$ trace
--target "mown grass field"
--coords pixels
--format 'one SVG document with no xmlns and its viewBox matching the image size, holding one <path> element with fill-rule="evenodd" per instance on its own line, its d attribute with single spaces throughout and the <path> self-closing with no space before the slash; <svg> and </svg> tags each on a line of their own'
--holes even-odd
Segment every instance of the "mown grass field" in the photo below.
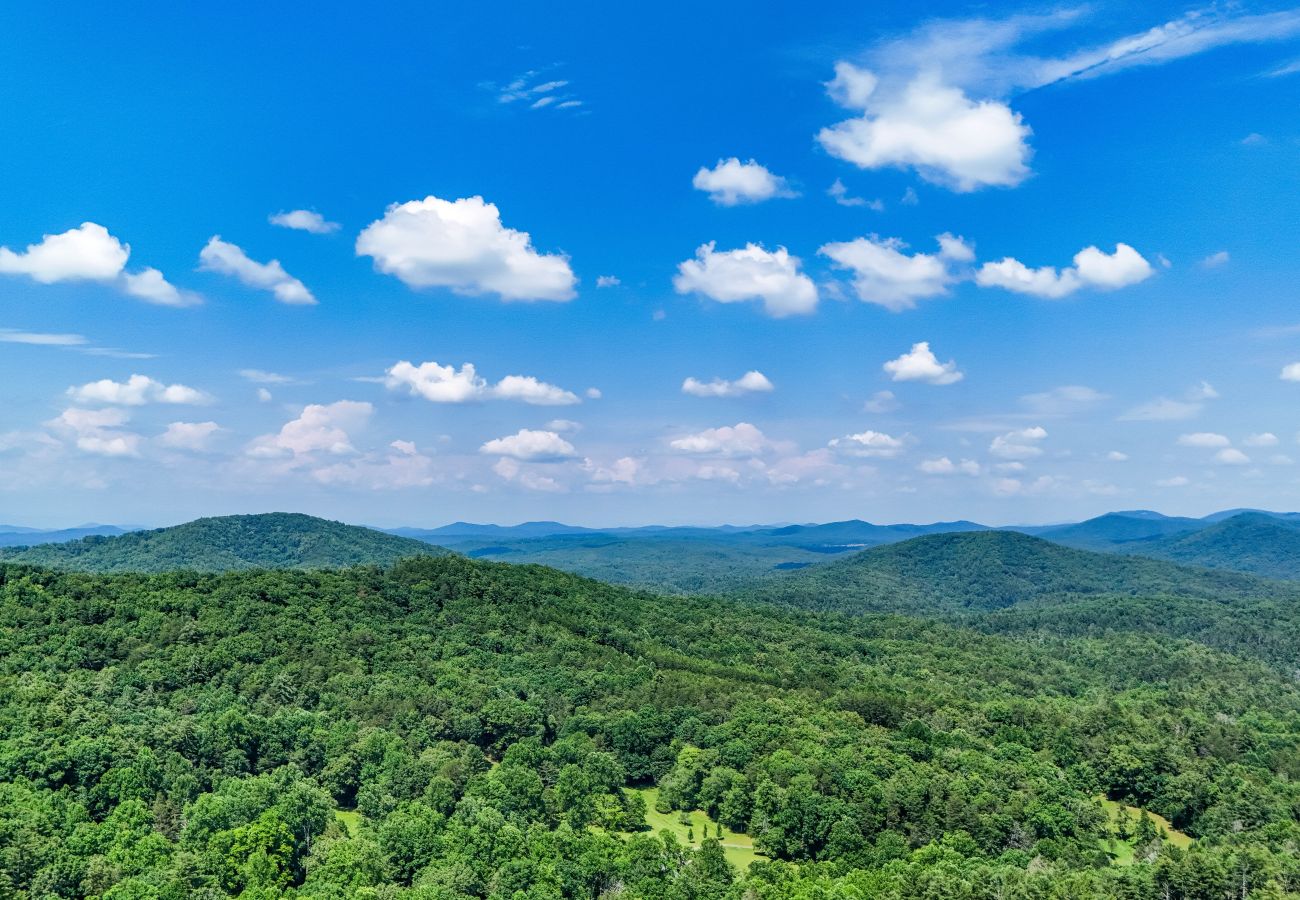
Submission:
<svg viewBox="0 0 1300 900">
<path fill-rule="evenodd" d="M 696 810 L 686 814 L 689 823 L 682 823 L 682 812 L 659 813 L 655 808 L 658 797 L 658 788 L 626 789 L 643 795 L 647 809 L 647 825 L 656 833 L 662 830 L 671 831 L 680 843 L 698 849 L 704 839 L 718 838 L 719 824 L 702 811 Z M 740 872 L 744 872 L 753 861 L 768 859 L 756 851 L 750 836 L 722 827 L 720 842 L 728 861 Z"/>
<path fill-rule="evenodd" d="M 1098 798 L 1108 818 L 1111 830 L 1116 831 L 1121 815 L 1127 815 L 1130 834 L 1134 830 L 1143 812 L 1141 808 L 1127 805 L 1104 798 Z M 1172 846 L 1186 850 L 1195 840 L 1188 835 L 1174 828 L 1168 820 L 1148 810 L 1147 814 L 1164 840 Z M 1133 839 L 1122 840 L 1117 836 L 1102 843 L 1116 865 L 1132 865 L 1135 861 L 1135 848 Z"/>
</svg>

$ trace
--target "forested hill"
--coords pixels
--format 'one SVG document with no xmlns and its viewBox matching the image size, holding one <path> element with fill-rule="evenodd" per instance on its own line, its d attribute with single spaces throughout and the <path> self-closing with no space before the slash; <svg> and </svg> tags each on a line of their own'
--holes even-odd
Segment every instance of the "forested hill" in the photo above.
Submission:
<svg viewBox="0 0 1300 900">
<path fill-rule="evenodd" d="M 1300 889 L 1300 690 L 1286 674 L 1185 641 L 1117 631 L 1089 638 L 990 634 L 916 618 L 823 615 L 770 606 L 642 595 L 549 570 L 443 556 L 352 570 L 91 575 L 0 565 L 0 895 L 8 898 L 394 900 L 653 898 L 660 900 L 1115 898 L 1295 897 Z M 1123 818 L 1102 797 L 1143 808 Z"/>
<path fill-rule="evenodd" d="M 1300 579 L 1300 526 L 1268 514 L 1241 513 L 1189 534 L 1181 534 L 1146 542 L 1139 546 L 1125 547 L 1124 551 L 1191 565 L 1253 573 L 1270 578 Z"/>
<path fill-rule="evenodd" d="M 406 557 L 424 554 L 438 555 L 448 551 L 417 540 L 300 514 L 273 513 L 204 518 L 178 526 L 111 537 L 90 537 L 71 542 L 0 551 L 0 561 L 17 561 L 66 570 L 97 572 L 160 572 L 181 569 L 212 572 L 267 568 L 334 568 L 365 564 L 386 565 Z"/>
<path fill-rule="evenodd" d="M 1245 574 L 1190 568 L 1159 560 L 1078 550 L 1016 532 L 988 531 L 926 536 L 857 553 L 851 557 L 762 582 L 740 594 L 806 608 L 852 612 L 881 611 L 924 613 L 993 610 L 1037 600 L 1084 595 L 1171 596 L 1212 600 L 1287 596 L 1300 599 L 1300 586 L 1269 582 Z"/>
</svg>

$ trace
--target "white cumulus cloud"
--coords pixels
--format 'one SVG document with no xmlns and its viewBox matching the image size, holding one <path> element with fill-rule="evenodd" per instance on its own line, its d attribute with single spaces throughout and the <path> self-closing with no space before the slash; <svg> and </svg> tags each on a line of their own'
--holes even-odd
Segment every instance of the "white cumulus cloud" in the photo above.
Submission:
<svg viewBox="0 0 1300 900">
<path fill-rule="evenodd" d="M 859 299 L 896 311 L 914 308 L 918 300 L 946 294 L 957 277 L 950 269 L 949 261 L 966 262 L 973 258 L 973 251 L 965 241 L 949 234 L 939 235 L 940 250 L 938 254 L 904 253 L 905 243 L 895 238 L 882 239 L 876 236 L 860 237 L 851 241 L 828 243 L 819 248 L 818 253 L 831 259 L 836 265 L 853 273 L 853 288 Z"/>
<path fill-rule="evenodd" d="M 114 285 L 124 293 L 153 304 L 180 307 L 197 305 L 203 300 L 192 292 L 180 290 L 168 282 L 160 271 L 149 267 L 135 273 L 125 272 L 131 248 L 109 233 L 104 226 L 91 222 L 86 222 L 76 228 L 57 234 L 45 234 L 39 243 L 29 245 L 23 252 L 0 246 L 0 274 L 27 276 L 41 284 L 88 281 Z"/>
<path fill-rule="evenodd" d="M 464 363 L 459 368 L 430 361 L 415 365 L 408 361 L 400 361 L 386 371 L 383 381 L 388 390 L 404 391 L 432 402 L 445 403 L 462 403 L 492 399 L 512 400 L 542 406 L 573 405 L 582 401 L 575 393 L 530 376 L 507 375 L 494 385 L 490 385 L 477 371 L 473 363 Z"/>
<path fill-rule="evenodd" d="M 976 273 L 976 283 L 983 287 L 996 287 L 1015 292 L 1050 299 L 1059 299 L 1085 288 L 1113 290 L 1139 283 L 1154 274 L 1154 269 L 1135 249 L 1120 242 L 1113 253 L 1108 254 L 1094 246 L 1086 247 L 1074 256 L 1074 266 L 1059 270 L 1050 266 L 1031 268 L 1010 256 L 996 262 L 986 262 Z"/>
<path fill-rule="evenodd" d="M 962 459 L 956 463 L 946 456 L 924 460 L 916 467 L 925 474 L 934 475 L 946 475 L 963 474 L 971 476 L 978 476 L 982 470 L 978 462 L 968 459 Z"/>
<path fill-rule="evenodd" d="M 1215 455 L 1215 459 L 1218 463 L 1226 465 L 1246 465 L 1251 462 L 1250 458 L 1240 450 L 1232 447 L 1228 447 L 1218 451 Z"/>
<path fill-rule="evenodd" d="M 122 278 L 122 285 L 125 293 L 154 304 L 175 307 L 187 307 L 201 304 L 202 300 L 195 292 L 181 290 L 169 282 L 160 271 L 154 268 L 146 268 L 137 273 L 123 273 Z"/>
<path fill-rule="evenodd" d="M 669 441 L 671 448 L 684 453 L 741 458 L 758 456 L 772 447 L 772 442 L 754 425 L 741 421 L 735 425 L 708 429 Z"/>
<path fill-rule="evenodd" d="M 575 449 L 573 445 L 554 431 L 521 429 L 515 434 L 487 441 L 480 448 L 481 453 L 528 461 L 545 461 L 572 458 L 575 454 Z"/>
<path fill-rule="evenodd" d="M 328 234 L 338 231 L 341 226 L 337 223 L 326 220 L 319 212 L 302 209 L 288 211 L 282 211 L 268 217 L 269 224 L 281 227 L 308 232 L 314 234 Z"/>
<path fill-rule="evenodd" d="M 735 157 L 720 160 L 712 169 L 701 167 L 693 178 L 692 184 L 695 189 L 706 192 L 715 204 L 726 206 L 757 203 L 774 198 L 790 198 L 798 196 L 789 186 L 785 178 L 775 175 L 753 159 L 743 162 Z"/>
<path fill-rule="evenodd" d="M 1204 448 L 1217 448 L 1229 446 L 1231 442 L 1227 436 L 1221 434 L 1209 432 L 1196 432 L 1179 435 L 1177 442 L 1181 446 Z"/>
<path fill-rule="evenodd" d="M 681 388 L 682 392 L 689 395 L 708 398 L 717 397 L 734 397 L 752 393 L 766 393 L 774 390 L 774 384 L 758 370 L 750 370 L 734 381 L 716 378 L 708 382 L 703 382 L 693 377 L 685 378 Z"/>
<path fill-rule="evenodd" d="M 45 424 L 54 431 L 72 439 L 78 449 L 87 454 L 111 457 L 135 457 L 140 455 L 141 435 L 120 429 L 129 421 L 130 413 L 121 409 L 111 409 L 91 410 L 73 407 L 65 410 L 59 417 Z"/>
<path fill-rule="evenodd" d="M 532 376 L 508 375 L 499 381 L 492 391 L 493 396 L 501 399 L 518 401 L 533 405 L 553 406 L 578 404 L 582 400 L 572 392 L 539 380 Z"/>
<path fill-rule="evenodd" d="M 1013 431 L 994 437 L 988 451 L 993 455 L 1003 459 L 1022 460 L 1033 458 L 1042 454 L 1043 450 L 1039 443 L 1048 437 L 1047 431 L 1039 425 Z"/>
<path fill-rule="evenodd" d="M 97 281 L 112 281 L 123 271 L 129 257 L 130 249 L 113 236 L 103 226 L 87 221 L 78 227 L 59 234 L 45 234 L 40 243 L 29 245 L 24 251 L 16 252 L 6 247 L 0 247 L 0 274 L 23 275 L 43 284 L 82 280 Z"/>
<path fill-rule="evenodd" d="M 203 391 L 181 384 L 168 385 L 144 375 L 133 374 L 125 382 L 117 382 L 110 379 L 104 379 L 68 389 L 68 394 L 75 402 L 112 405 L 139 406 L 151 403 L 170 404 L 201 404 L 210 402 L 212 398 Z"/>
<path fill-rule="evenodd" d="M 695 258 L 681 262 L 673 282 L 675 290 L 680 294 L 697 293 L 721 303 L 730 303 L 757 300 L 762 302 L 768 315 L 777 317 L 813 313 L 818 303 L 817 289 L 811 279 L 800 271 L 800 259 L 791 255 L 783 246 L 771 252 L 754 243 L 747 244 L 745 248 L 719 252 L 715 250 L 715 243 L 711 242 L 698 247 Z"/>
<path fill-rule="evenodd" d="M 905 448 L 905 441 L 885 433 L 871 430 L 833 439 L 829 442 L 830 446 L 854 456 L 886 458 L 899 456 Z"/>
<path fill-rule="evenodd" d="M 252 442 L 246 451 L 252 457 L 297 457 L 320 453 L 342 455 L 356 453 L 350 433 L 364 427 L 373 413 L 373 406 L 367 402 L 343 400 L 328 404 L 311 404 L 306 406 L 298 417 L 288 422 L 275 434 L 263 435 Z"/>
<path fill-rule="evenodd" d="M 939 386 L 952 384 L 963 379 L 965 374 L 959 371 L 954 359 L 942 364 L 932 351 L 928 342 L 918 342 L 913 345 L 910 351 L 893 360 L 884 363 L 882 368 L 895 381 L 920 381 Z"/>
<path fill-rule="evenodd" d="M 174 422 L 169 424 L 166 430 L 158 439 L 163 445 L 175 449 L 191 451 L 203 451 L 208 449 L 212 438 L 222 429 L 216 422 Z"/>
<path fill-rule="evenodd" d="M 961 89 L 945 83 L 934 73 L 920 73 L 903 85 L 881 84 L 875 73 L 843 61 L 835 65 L 835 77 L 828 86 L 832 98 L 845 107 L 861 114 L 820 131 L 816 139 L 831 155 L 868 170 L 888 167 L 911 168 L 926 180 L 962 193 L 986 187 L 1013 187 L 1029 176 L 1030 129 L 1008 105 L 996 99 L 973 100 Z"/>
<path fill-rule="evenodd" d="M 260 263 L 252 259 L 237 245 L 221 240 L 220 236 L 213 236 L 200 252 L 200 269 L 234 277 L 249 287 L 271 291 L 277 301 L 291 305 L 315 305 L 318 301 L 302 282 L 287 273 L 279 261 L 274 259 L 266 263 Z"/>
<path fill-rule="evenodd" d="M 541 254 L 533 248 L 530 234 L 503 226 L 498 207 L 477 196 L 449 201 L 432 196 L 389 206 L 383 217 L 367 226 L 356 239 L 356 254 L 373 258 L 377 270 L 396 277 L 412 288 L 444 287 L 463 295 L 495 294 L 505 301 L 568 301 L 574 297 L 576 280 L 567 257 L 557 254 Z"/>
</svg>

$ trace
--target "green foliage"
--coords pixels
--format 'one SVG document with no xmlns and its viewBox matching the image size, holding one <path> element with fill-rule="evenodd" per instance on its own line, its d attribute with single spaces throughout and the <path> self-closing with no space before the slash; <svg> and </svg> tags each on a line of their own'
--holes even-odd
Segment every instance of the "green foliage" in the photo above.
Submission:
<svg viewBox="0 0 1300 900">
<path fill-rule="evenodd" d="M 94 575 L 0 565 L 0 896 L 12 898 L 263 898 L 413 900 L 476 898 L 988 898 L 1216 898 L 1296 896 L 1300 890 L 1300 689 L 1272 660 L 1122 626 L 1066 633 L 982 615 L 945 622 L 903 616 L 823 614 L 738 601 L 644 595 L 549 570 L 443 556 L 348 570 Z M 1114 865 L 1106 843 L 1116 835 L 1098 795 L 1147 809 L 1195 840 L 1181 847 L 1157 834 L 1128 865 Z M 764 856 L 740 867 L 725 844 L 742 834 Z M 1185 599 L 1194 617 L 1219 601 L 1193 594 Z M 659 815 L 682 831 L 647 827 Z M 966 584 L 956 573 L 932 584 Z"/>
<path fill-rule="evenodd" d="M 210 572 L 281 568 L 334 568 L 363 564 L 386 565 L 408 556 L 441 554 L 447 551 L 420 541 L 299 514 L 275 513 L 199 519 L 176 527 L 130 533 L 112 537 L 94 536 L 71 542 L 0 551 L 0 559 L 75 571 L 96 572 L 161 572 L 179 570 Z"/>
</svg>

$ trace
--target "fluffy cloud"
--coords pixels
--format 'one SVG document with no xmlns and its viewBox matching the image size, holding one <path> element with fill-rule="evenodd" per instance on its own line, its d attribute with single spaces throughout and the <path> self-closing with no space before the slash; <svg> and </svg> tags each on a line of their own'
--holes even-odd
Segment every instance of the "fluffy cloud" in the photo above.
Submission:
<svg viewBox="0 0 1300 900">
<path fill-rule="evenodd" d="M 389 390 L 404 391 L 432 402 L 447 403 L 462 403 L 495 398 L 545 406 L 580 404 L 581 399 L 574 393 L 537 379 L 533 376 L 507 375 L 494 386 L 478 375 L 473 363 L 464 363 L 459 368 L 430 361 L 417 366 L 407 361 L 400 361 L 385 372 L 384 383 Z"/>
<path fill-rule="evenodd" d="M 829 446 L 851 455 L 864 457 L 893 458 L 902 453 L 905 448 L 905 441 L 888 434 L 871 430 L 859 433 L 833 439 L 829 442 Z"/>
<path fill-rule="evenodd" d="M 1175 476 L 1155 481 L 1156 486 L 1169 488 L 1172 487 L 1181 487 L 1186 486 L 1190 483 L 1189 479 L 1184 476 Z"/>
<path fill-rule="evenodd" d="M 981 468 L 978 462 L 968 459 L 961 459 L 958 463 L 954 463 L 949 457 L 944 456 L 939 458 L 923 460 L 917 467 L 921 472 L 931 475 L 946 475 L 963 474 L 977 477 L 981 472 Z"/>
<path fill-rule="evenodd" d="M 329 404 L 313 404 L 306 406 L 298 417 L 286 423 L 277 434 L 264 435 L 254 440 L 247 451 L 250 456 L 267 458 L 304 456 L 319 453 L 334 455 L 351 454 L 355 452 L 350 433 L 365 426 L 373 412 L 373 406 L 367 402 L 342 400 Z"/>
<path fill-rule="evenodd" d="M 122 289 L 129 295 L 157 305 L 176 307 L 186 307 L 202 304 L 202 298 L 190 291 L 182 291 L 167 281 L 161 272 L 154 268 L 146 268 L 138 273 L 123 273 L 122 278 Z"/>
<path fill-rule="evenodd" d="M 1246 465 L 1251 462 L 1250 458 L 1242 451 L 1232 447 L 1228 447 L 1218 451 L 1215 455 L 1215 461 L 1221 464 L 1228 465 Z"/>
<path fill-rule="evenodd" d="M 493 396 L 501 399 L 518 401 L 533 405 L 553 406 L 578 404 L 582 401 L 576 394 L 548 383 L 543 382 L 532 376 L 507 375 L 492 390 Z"/>
<path fill-rule="evenodd" d="M 23 252 L 16 252 L 6 247 L 0 247 L 0 274 L 23 275 L 43 284 L 82 280 L 97 281 L 110 281 L 116 279 L 123 270 L 129 257 L 130 249 L 107 231 L 103 226 L 87 221 L 78 227 L 56 235 L 45 234 L 40 243 L 29 245 Z"/>
<path fill-rule="evenodd" d="M 166 430 L 158 439 L 163 445 L 175 449 L 193 451 L 202 451 L 208 449 L 211 440 L 216 433 L 222 430 L 217 423 L 210 421 L 196 423 L 176 422 L 169 424 Z"/>
<path fill-rule="evenodd" d="M 698 247 L 695 259 L 683 261 L 672 283 L 679 294 L 698 293 L 722 304 L 754 300 L 761 300 L 768 315 L 778 317 L 812 313 L 818 304 L 817 289 L 810 278 L 799 271 L 800 259 L 790 255 L 783 246 L 771 253 L 753 242 L 744 248 L 721 252 L 716 251 L 714 242 Z"/>
<path fill-rule="evenodd" d="M 611 275 L 601 275 L 596 278 L 596 288 L 606 288 L 621 286 L 621 281 L 617 276 Z"/>
<path fill-rule="evenodd" d="M 464 363 L 458 370 L 450 365 L 444 366 L 432 361 L 414 365 L 408 361 L 400 361 L 386 371 L 384 382 L 389 390 L 406 390 L 429 401 L 443 403 L 462 403 L 483 398 L 488 393 L 488 386 L 485 380 L 477 375 L 475 367 L 472 363 Z"/>
<path fill-rule="evenodd" d="M 1013 431 L 994 437 L 988 451 L 993 455 L 1003 459 L 1022 460 L 1033 458 L 1042 454 L 1043 450 L 1038 444 L 1048 436 L 1047 431 L 1040 426 L 1034 426 Z"/>
<path fill-rule="evenodd" d="M 910 351 L 893 360 L 884 363 L 882 368 L 895 381 L 920 381 L 938 386 L 947 385 L 960 381 L 965 375 L 957 369 L 956 361 L 952 360 L 941 364 L 926 341 L 913 344 Z"/>
<path fill-rule="evenodd" d="M 521 429 L 515 434 L 487 441 L 480 448 L 481 453 L 506 457 L 527 461 L 550 461 L 570 458 L 575 455 L 575 447 L 556 432 L 539 430 Z"/>
<path fill-rule="evenodd" d="M 104 379 L 68 389 L 68 395 L 76 402 L 81 403 L 138 406 L 150 403 L 173 404 L 203 404 L 211 401 L 211 397 L 202 391 L 180 384 L 167 385 L 143 375 L 133 374 L 124 382 L 116 382 L 109 379 Z"/>
<path fill-rule="evenodd" d="M 278 260 L 262 263 L 257 262 L 248 257 L 240 247 L 224 241 L 218 236 L 213 236 L 200 253 L 200 269 L 234 277 L 247 286 L 270 291 L 279 302 L 291 305 L 311 305 L 318 302 L 302 282 L 288 274 Z"/>
<path fill-rule="evenodd" d="M 59 417 L 45 424 L 54 431 L 71 438 L 78 449 L 87 454 L 111 457 L 138 457 L 142 436 L 120 429 L 130 420 L 129 412 L 119 409 L 88 410 L 74 407 L 65 410 Z"/>
<path fill-rule="evenodd" d="M 576 279 L 565 255 L 537 253 L 528 233 L 504 227 L 497 207 L 478 196 L 450 201 L 431 196 L 424 199 L 389 206 L 383 217 L 367 226 L 356 239 L 356 254 L 373 258 L 378 271 L 395 276 L 412 288 L 444 287 L 463 295 L 495 294 L 507 301 L 568 301 L 575 296 Z"/>
<path fill-rule="evenodd" d="M 1088 287 L 1103 290 L 1114 290 L 1141 282 L 1154 274 L 1154 269 L 1135 249 L 1125 243 L 1118 243 L 1113 254 L 1107 254 L 1094 246 L 1087 247 L 1074 256 L 1074 266 L 1059 270 L 1050 266 L 1031 268 L 1014 258 L 1007 257 L 997 262 L 987 262 L 976 273 L 976 283 L 983 287 L 997 287 L 1019 293 L 1050 299 L 1059 299 Z"/>
<path fill-rule="evenodd" d="M 328 221 L 319 213 L 314 211 L 301 209 L 289 211 L 282 211 L 267 217 L 270 224 L 286 228 L 308 232 L 314 234 L 328 234 L 338 231 L 341 226 L 337 223 Z"/>
<path fill-rule="evenodd" d="M 434 460 L 421 452 L 413 442 L 395 439 L 384 452 L 367 454 L 330 463 L 311 470 L 311 477 L 318 482 L 328 485 L 344 485 L 379 490 L 394 490 L 428 486 L 438 481 Z"/>
<path fill-rule="evenodd" d="M 788 185 L 785 179 L 772 173 L 765 167 L 752 159 L 742 163 L 736 156 L 725 160 L 720 159 L 713 169 L 701 167 L 694 177 L 692 184 L 695 189 L 709 193 L 711 199 L 715 204 L 726 206 L 757 203 L 774 198 L 790 198 L 798 196 Z"/>
<path fill-rule="evenodd" d="M 1219 448 L 1229 446 L 1231 442 L 1225 435 L 1208 432 L 1198 432 L 1180 435 L 1177 441 L 1178 445 L 1201 448 Z"/>
<path fill-rule="evenodd" d="M 1227 264 L 1230 260 L 1230 255 L 1228 251 L 1218 251 L 1202 259 L 1199 264 L 1203 269 L 1212 269 L 1219 268 Z"/>
<path fill-rule="evenodd" d="M 1276 446 L 1279 441 L 1275 434 L 1267 432 L 1248 435 L 1242 442 L 1245 446 L 1252 447 L 1265 447 Z"/>
<path fill-rule="evenodd" d="M 737 379 L 729 381 L 724 379 L 716 378 L 709 382 L 703 382 L 691 377 L 685 379 L 681 388 L 683 393 L 698 397 L 734 397 L 752 393 L 764 393 L 774 391 L 774 386 L 769 379 L 757 370 L 750 370 Z"/>
<path fill-rule="evenodd" d="M 852 271 L 854 291 L 862 301 L 878 304 L 894 311 L 914 308 L 917 300 L 945 294 L 957 277 L 950 269 L 949 261 L 966 262 L 973 258 L 973 250 L 960 238 L 945 233 L 938 238 L 941 250 L 938 254 L 904 253 L 905 244 L 895 238 L 861 237 L 849 242 L 827 243 L 817 253 L 828 257 L 838 266 Z"/>
<path fill-rule="evenodd" d="M 1113 450 L 1106 453 L 1104 458 L 1108 461 L 1113 462 L 1123 462 L 1129 459 L 1128 455 L 1120 451 L 1115 451 Z"/>
<path fill-rule="evenodd" d="M 1013 187 L 1028 177 L 1030 128 L 1006 104 L 995 100 L 973 101 L 963 90 L 944 83 L 936 74 L 923 73 L 904 84 L 882 86 L 875 73 L 840 61 L 828 89 L 832 97 L 845 108 L 860 111 L 861 115 L 821 130 L 816 139 L 831 155 L 868 170 L 889 167 L 913 168 L 926 180 L 964 193 L 992 186 Z"/>
<path fill-rule="evenodd" d="M 105 227 L 92 222 L 86 222 L 74 229 L 55 235 L 45 234 L 40 243 L 29 245 L 22 253 L 0 246 L 0 274 L 23 275 L 43 284 L 64 282 L 91 281 L 112 284 L 129 295 L 153 304 L 179 307 L 195 305 L 202 302 L 196 294 L 178 289 L 169 283 L 157 269 L 146 268 L 137 273 L 126 273 L 125 268 L 130 255 L 130 247 L 111 235 Z"/>
<path fill-rule="evenodd" d="M 689 454 L 744 458 L 758 456 L 772 447 L 773 443 L 755 426 L 749 423 L 742 422 L 735 425 L 708 429 L 670 441 L 670 448 Z"/>
<path fill-rule="evenodd" d="M 592 483 L 599 485 L 634 485 L 641 482 L 643 473 L 645 467 L 643 461 L 630 457 L 622 457 L 607 466 L 598 464 L 589 459 L 583 460 L 583 469 L 587 472 Z"/>
<path fill-rule="evenodd" d="M 1282 369 L 1279 376 L 1282 380 L 1296 382 L 1300 382 L 1300 362 L 1295 362 L 1285 365 Z"/>
</svg>

